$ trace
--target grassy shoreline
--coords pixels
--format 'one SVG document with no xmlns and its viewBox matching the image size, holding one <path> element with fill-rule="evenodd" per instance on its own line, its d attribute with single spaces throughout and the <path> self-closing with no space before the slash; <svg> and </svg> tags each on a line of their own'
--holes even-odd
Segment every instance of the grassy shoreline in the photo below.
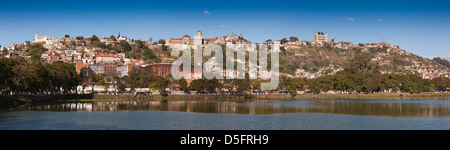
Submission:
<svg viewBox="0 0 450 150">
<path fill-rule="evenodd" d="M 427 99 L 433 99 L 450 100 L 450 93 L 422 93 L 418 94 L 402 93 L 372 93 L 366 94 L 360 93 L 358 94 L 300 94 L 293 97 L 290 95 L 258 95 L 254 96 L 254 99 L 332 99 L 363 100 L 385 99 L 410 99 L 414 100 Z"/>
<path fill-rule="evenodd" d="M 31 104 L 51 102 L 100 102 L 123 101 L 194 101 L 198 100 L 203 101 L 241 101 L 263 99 L 332 99 L 361 100 L 388 99 L 413 99 L 411 100 L 429 99 L 450 100 L 450 93 L 422 93 L 418 94 L 400 93 L 381 93 L 359 94 L 300 94 L 293 97 L 290 95 L 252 95 L 247 97 L 234 95 L 170 95 L 166 97 L 159 95 L 92 95 L 88 94 L 84 95 L 74 95 L 30 96 L 0 96 L 0 108 L 10 108 L 26 104 Z"/>
</svg>

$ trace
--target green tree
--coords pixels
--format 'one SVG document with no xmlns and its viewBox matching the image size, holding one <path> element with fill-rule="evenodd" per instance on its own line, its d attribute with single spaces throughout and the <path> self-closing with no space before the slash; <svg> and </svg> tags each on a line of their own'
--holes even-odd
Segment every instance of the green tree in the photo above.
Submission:
<svg viewBox="0 0 450 150">
<path fill-rule="evenodd" d="M 82 87 L 82 90 L 83 92 L 88 84 L 89 80 L 88 72 L 88 68 L 87 67 L 83 67 L 80 69 L 79 80 L 78 78 L 79 82 L 79 83 Z"/>
<path fill-rule="evenodd" d="M 139 77 L 140 71 L 139 69 L 135 67 L 136 68 L 132 68 L 128 73 L 128 78 L 129 78 L 128 82 L 130 87 L 130 91 L 135 91 L 135 88 L 139 87 L 138 86 Z"/>
<path fill-rule="evenodd" d="M 291 36 L 290 39 L 291 43 L 292 42 L 298 41 L 298 38 L 293 36 Z"/>
<path fill-rule="evenodd" d="M 109 38 L 114 41 L 117 41 L 116 37 L 113 35 L 112 34 Z"/>
<path fill-rule="evenodd" d="M 379 73 L 379 69 L 378 66 L 370 62 L 371 61 L 370 57 L 366 54 L 356 54 L 354 58 L 351 60 L 349 65 L 345 68 L 344 69 L 345 72 L 352 73 Z"/>
<path fill-rule="evenodd" d="M 190 89 L 198 92 L 203 91 L 205 89 L 204 84 L 204 80 L 202 79 L 199 79 L 191 81 L 190 85 Z"/>
<path fill-rule="evenodd" d="M 92 45 L 94 47 L 100 47 L 104 48 L 105 46 L 100 40 L 97 36 L 93 35 L 90 39 L 91 43 L 90 41 L 90 45 Z"/>
<path fill-rule="evenodd" d="M 180 87 L 179 89 L 182 91 L 186 92 L 185 93 L 189 92 L 188 84 L 186 80 L 182 77 L 179 81 Z"/>
<path fill-rule="evenodd" d="M 122 83 L 119 83 L 118 86 L 118 91 L 123 92 L 127 91 L 126 90 L 126 85 Z"/>
<path fill-rule="evenodd" d="M 289 42 L 286 38 L 282 38 L 284 39 L 281 39 L 280 44 L 284 44 L 288 42 Z"/>
<path fill-rule="evenodd" d="M 108 92 L 109 85 L 108 82 L 107 82 L 105 77 L 101 77 L 101 78 L 98 83 L 100 85 L 104 87 L 104 91 L 107 92 Z"/>
<path fill-rule="evenodd" d="M 131 48 L 130 44 L 126 41 L 123 40 L 119 42 L 119 46 L 123 49 L 123 52 L 127 52 L 131 51 L 132 48 Z"/>
<path fill-rule="evenodd" d="M 216 89 L 222 87 L 221 83 L 214 77 L 214 78 L 210 80 L 204 79 L 204 84 L 205 90 L 211 93 L 216 91 Z"/>
<path fill-rule="evenodd" d="M 100 41 L 98 37 L 95 35 L 94 35 L 90 38 L 91 42 L 99 42 Z"/>
<path fill-rule="evenodd" d="M 297 95 L 297 90 L 304 90 L 304 81 L 298 78 L 289 78 L 286 84 L 287 85 L 287 89 L 289 92 L 293 97 Z"/>
<path fill-rule="evenodd" d="M 163 77 L 159 76 L 157 76 L 156 78 L 155 76 L 155 81 L 151 84 L 151 88 L 158 90 L 166 89 L 169 83 L 169 81 Z"/>
<path fill-rule="evenodd" d="M 90 74 L 88 75 L 89 79 L 88 82 L 89 80 L 89 85 L 93 86 L 92 87 L 92 93 L 94 90 L 94 88 L 97 83 L 102 79 L 101 76 L 102 75 L 96 74 Z"/>
<path fill-rule="evenodd" d="M 432 79 L 431 83 L 435 86 L 438 91 L 442 91 L 450 87 L 450 78 L 446 77 L 438 77 L 440 78 L 436 78 Z"/>
<path fill-rule="evenodd" d="M 158 44 L 165 44 L 165 40 L 163 39 L 159 39 L 158 42 Z"/>
<path fill-rule="evenodd" d="M 49 50 L 45 48 L 44 49 L 43 44 L 39 43 L 34 43 L 29 46 L 29 50 L 28 55 L 30 56 L 37 55 L 39 57 L 46 51 L 47 51 Z"/>
<path fill-rule="evenodd" d="M 154 90 L 159 90 L 161 95 L 166 96 L 167 96 L 167 92 L 166 89 L 169 84 L 169 80 L 165 79 L 164 77 L 158 76 L 156 78 L 155 76 L 155 81 L 153 82 L 149 88 L 156 89 Z"/>
<path fill-rule="evenodd" d="M 232 83 L 234 83 L 232 84 L 236 87 L 236 91 L 240 93 L 244 93 L 242 92 L 247 91 L 251 89 L 251 82 L 248 80 L 238 79 L 234 79 Z"/>
<path fill-rule="evenodd" d="M 448 68 L 450 68 L 450 62 L 446 60 L 439 57 L 435 57 L 437 58 L 433 58 L 433 61 L 435 61 L 440 64 L 446 66 Z"/>
</svg>

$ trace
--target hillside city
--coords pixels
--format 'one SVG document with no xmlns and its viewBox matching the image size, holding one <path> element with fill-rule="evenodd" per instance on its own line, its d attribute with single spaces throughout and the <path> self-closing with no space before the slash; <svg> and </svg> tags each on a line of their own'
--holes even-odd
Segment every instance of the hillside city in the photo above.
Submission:
<svg viewBox="0 0 450 150">
<path fill-rule="evenodd" d="M 212 44 L 226 45 L 239 43 L 245 47 L 253 43 L 244 38 L 242 34 L 234 34 L 210 38 L 202 38 L 202 31 L 197 31 L 194 39 L 187 34 L 179 38 L 168 38 L 155 41 L 151 39 L 145 40 L 141 39 L 137 40 L 120 35 L 100 38 L 94 35 L 90 37 L 77 36 L 73 37 L 66 35 L 61 38 L 55 38 L 40 35 L 36 31 L 34 41 L 26 41 L 21 44 L 12 44 L 0 48 L 3 58 L 17 58 L 21 57 L 27 60 L 37 59 L 45 63 L 65 62 L 75 66 L 78 75 L 85 71 L 89 75 L 108 75 L 119 78 L 130 77 L 134 70 L 139 70 L 140 74 L 149 74 L 166 78 L 170 80 L 170 72 L 173 62 L 179 57 L 170 55 L 170 50 L 176 45 L 185 45 L 191 47 Z M 441 77 L 448 78 L 450 68 L 427 58 L 420 57 L 404 50 L 396 45 L 392 45 L 384 41 L 376 43 L 364 43 L 354 44 L 350 42 L 338 41 L 336 37 L 328 41 L 328 33 L 318 32 L 313 35 L 314 41 L 300 40 L 296 37 L 285 38 L 280 40 L 274 40 L 268 39 L 263 43 L 269 46 L 275 43 L 280 43 L 280 72 L 282 77 L 287 78 L 314 79 L 325 76 L 332 76 L 344 70 L 350 59 L 358 53 L 366 53 L 370 55 L 370 61 L 380 67 L 381 74 L 395 74 L 402 75 L 413 74 L 429 80 Z M 116 87 L 108 87 L 107 83 L 112 84 L 117 81 L 103 81 L 103 85 L 86 81 L 77 86 L 76 91 L 80 93 L 91 92 L 116 92 Z M 166 88 L 174 94 L 183 92 L 180 81 L 172 81 L 173 85 Z M 158 94 L 159 90 L 153 90 L 146 85 L 138 85 L 132 90 L 138 92 L 151 92 Z M 130 85 L 124 85 L 121 91 L 130 91 Z M 219 71 L 223 74 L 236 71 L 223 69 Z M 191 80 L 187 79 L 186 85 L 196 84 Z M 245 60 L 235 60 L 240 62 L 249 63 Z M 193 71 L 193 76 L 201 72 Z"/>
</svg>

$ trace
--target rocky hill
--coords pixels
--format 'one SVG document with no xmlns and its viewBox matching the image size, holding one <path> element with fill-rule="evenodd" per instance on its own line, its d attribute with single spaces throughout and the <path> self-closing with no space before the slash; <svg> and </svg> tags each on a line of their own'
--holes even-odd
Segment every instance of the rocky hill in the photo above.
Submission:
<svg viewBox="0 0 450 150">
<path fill-rule="evenodd" d="M 413 54 L 397 47 L 393 48 L 389 48 L 386 46 L 363 46 L 362 44 L 349 47 L 337 47 L 330 44 L 326 44 L 322 46 L 313 46 L 309 45 L 297 46 L 291 46 L 285 45 L 281 48 L 280 59 L 280 72 L 285 73 L 289 76 L 310 78 L 314 78 L 318 76 L 331 75 L 345 68 L 356 54 L 365 53 L 371 57 L 371 61 L 379 66 L 381 73 L 386 73 L 407 74 L 409 73 L 421 75 L 425 79 L 429 78 L 429 79 L 445 75 L 450 72 L 450 68 L 447 67 L 433 60 Z"/>
</svg>

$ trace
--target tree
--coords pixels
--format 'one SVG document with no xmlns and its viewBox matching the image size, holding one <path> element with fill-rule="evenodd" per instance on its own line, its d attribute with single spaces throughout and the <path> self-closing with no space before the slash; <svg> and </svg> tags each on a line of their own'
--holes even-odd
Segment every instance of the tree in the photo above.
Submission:
<svg viewBox="0 0 450 150">
<path fill-rule="evenodd" d="M 63 93 L 67 93 L 75 89 L 78 84 L 79 86 L 81 76 L 76 73 L 76 67 L 72 64 L 62 62 L 58 62 L 50 64 L 46 63 L 42 63 L 39 61 L 26 61 L 22 58 L 16 58 L 12 59 L 6 58 L 0 58 L 0 88 L 1 92 L 6 93 L 18 93 L 20 92 L 30 94 L 38 94 L 36 93 L 44 94 Z M 80 75 L 83 76 L 84 74 Z"/>
<path fill-rule="evenodd" d="M 97 36 L 93 35 L 90 39 L 91 43 L 89 44 L 95 47 L 104 47 L 104 46 L 103 42 L 102 44 L 99 38 Z"/>
<path fill-rule="evenodd" d="M 113 35 L 112 34 L 109 38 L 114 41 L 117 41 L 116 37 Z"/>
<path fill-rule="evenodd" d="M 94 35 L 90 38 L 91 42 L 100 41 L 98 37 L 95 35 Z"/>
<path fill-rule="evenodd" d="M 198 92 L 203 91 L 205 89 L 204 86 L 204 80 L 202 79 L 199 79 L 191 81 L 190 85 L 190 89 Z"/>
<path fill-rule="evenodd" d="M 124 92 L 125 92 L 126 88 L 126 85 L 122 83 L 119 83 L 117 89 L 119 90 L 117 91 Z"/>
<path fill-rule="evenodd" d="M 135 67 L 131 69 L 128 73 L 128 78 L 129 78 L 128 82 L 130 87 L 130 91 L 134 91 L 135 89 L 136 87 L 137 89 L 139 78 L 139 74 L 140 70 L 137 68 Z"/>
<path fill-rule="evenodd" d="M 15 79 L 17 75 L 14 72 L 13 68 L 17 65 L 25 65 L 26 63 L 26 61 L 21 57 L 17 58 L 11 58 L 13 59 L 7 58 L 0 58 L 0 90 L 5 93 L 8 94 L 12 92 L 17 92 L 17 82 L 15 82 Z"/>
<path fill-rule="evenodd" d="M 85 89 L 88 84 L 87 83 L 89 82 L 88 69 L 87 67 L 82 67 L 80 70 L 79 78 L 78 80 L 80 85 L 82 85 L 82 91 L 84 92 Z"/>
<path fill-rule="evenodd" d="M 344 69 L 345 72 L 352 73 L 379 73 L 379 67 L 374 64 L 369 61 L 371 61 L 370 57 L 366 54 L 356 54 L 352 60 L 351 60 L 349 65 Z"/>
<path fill-rule="evenodd" d="M 71 64 L 67 63 L 55 63 L 53 64 L 58 64 L 62 66 L 61 68 L 63 73 L 63 77 L 61 78 L 63 81 L 63 87 L 62 87 L 65 93 L 72 90 L 73 89 L 75 89 L 79 82 L 78 81 L 78 74 L 77 74 L 75 66 Z"/>
<path fill-rule="evenodd" d="M 159 90 L 161 95 L 166 96 L 167 96 L 167 92 L 166 89 L 169 83 L 169 80 L 166 79 L 160 76 L 156 76 L 158 77 L 155 77 L 155 81 L 148 87 L 156 90 Z"/>
<path fill-rule="evenodd" d="M 290 39 L 291 43 L 292 42 L 298 41 L 298 38 L 293 36 L 291 36 Z"/>
<path fill-rule="evenodd" d="M 96 74 L 90 74 L 88 75 L 89 77 L 89 85 L 93 86 L 92 87 L 92 93 L 94 90 L 94 88 L 97 83 L 102 79 L 101 76 L 102 75 Z"/>
<path fill-rule="evenodd" d="M 285 38 L 283 38 L 282 40 L 281 38 L 280 44 L 283 44 L 288 42 L 289 41 Z"/>
<path fill-rule="evenodd" d="M 185 93 L 189 92 L 189 90 L 188 85 L 186 80 L 182 77 L 179 81 L 180 87 L 179 88 L 180 90 L 185 92 Z"/>
<path fill-rule="evenodd" d="M 302 80 L 298 78 L 289 78 L 287 81 L 286 86 L 287 84 L 287 89 L 290 93 L 292 96 L 296 96 L 297 94 L 297 90 L 303 90 L 304 88 L 304 84 L 303 80 Z"/>
<path fill-rule="evenodd" d="M 257 91 L 261 89 L 261 81 L 257 80 L 252 80 L 251 82 L 251 86 L 253 91 Z"/>
<path fill-rule="evenodd" d="M 46 51 L 47 51 L 49 50 L 45 48 L 44 49 L 43 44 L 39 43 L 34 43 L 29 46 L 29 50 L 28 55 L 30 56 L 37 55 L 39 57 Z"/>
<path fill-rule="evenodd" d="M 113 88 L 115 92 L 116 90 L 117 92 L 118 84 L 122 82 L 119 80 L 121 80 L 119 76 L 118 77 L 119 73 L 117 71 L 113 71 L 111 72 L 107 72 L 104 77 L 109 84 L 110 82 Z"/>
<path fill-rule="evenodd" d="M 141 50 L 143 52 L 143 56 L 147 59 L 152 60 L 157 58 L 154 54 L 147 46 L 143 46 Z"/>
<path fill-rule="evenodd" d="M 211 93 L 216 91 L 216 88 L 218 88 L 222 87 L 221 83 L 214 77 L 214 78 L 210 80 L 204 79 L 204 86 L 205 90 Z"/>
<path fill-rule="evenodd" d="M 49 74 L 49 79 L 51 79 L 50 83 L 53 88 L 52 87 L 52 91 L 60 93 L 61 92 L 66 93 L 71 90 L 75 88 L 78 84 L 78 74 L 76 73 L 76 69 L 74 65 L 68 63 L 62 62 L 58 62 L 50 64 L 46 64 L 48 68 Z M 63 91 L 60 90 L 62 89 Z"/>
<path fill-rule="evenodd" d="M 440 78 L 436 78 L 432 79 L 431 83 L 435 86 L 438 91 L 442 91 L 445 90 L 450 87 L 450 78 L 446 77 L 448 78 L 444 77 L 438 77 Z"/>
<path fill-rule="evenodd" d="M 109 85 L 104 76 L 102 77 L 101 78 L 98 83 L 100 85 L 104 86 L 104 91 L 107 92 L 108 92 Z"/>
<path fill-rule="evenodd" d="M 127 52 L 131 51 L 132 48 L 131 47 L 129 43 L 123 40 L 119 42 L 119 46 L 123 49 L 124 52 Z"/>
<path fill-rule="evenodd" d="M 152 74 L 146 73 L 139 73 L 138 78 L 137 88 L 138 87 L 147 87 L 153 82 L 156 80 L 154 76 Z M 143 71 L 141 72 L 145 72 L 147 71 Z"/>
<path fill-rule="evenodd" d="M 169 84 L 169 81 L 166 79 L 160 76 L 157 76 L 151 86 L 154 89 L 159 90 L 166 89 L 168 84 Z"/>
<path fill-rule="evenodd" d="M 447 66 L 445 67 L 450 68 L 450 62 L 446 60 L 439 57 L 435 57 L 437 58 L 433 58 L 433 60 L 442 65 Z"/>
<path fill-rule="evenodd" d="M 284 46 L 280 46 L 281 55 L 286 55 L 286 50 Z"/>
<path fill-rule="evenodd" d="M 272 39 L 268 39 L 264 42 L 268 43 L 272 43 Z"/>
<path fill-rule="evenodd" d="M 233 84 L 236 88 L 236 91 L 240 93 L 244 93 L 242 92 L 246 91 L 250 90 L 251 86 L 251 84 L 249 80 L 235 79 L 233 80 Z"/>
<path fill-rule="evenodd" d="M 163 39 L 159 39 L 158 42 L 158 44 L 165 44 L 165 40 Z"/>
<path fill-rule="evenodd" d="M 26 81 L 30 78 L 31 74 L 25 65 L 14 65 L 12 69 L 15 75 L 13 78 L 13 80 L 17 86 L 16 90 L 17 89 L 19 91 L 26 91 L 24 90 L 28 89 L 29 83 L 29 81 Z"/>
</svg>

